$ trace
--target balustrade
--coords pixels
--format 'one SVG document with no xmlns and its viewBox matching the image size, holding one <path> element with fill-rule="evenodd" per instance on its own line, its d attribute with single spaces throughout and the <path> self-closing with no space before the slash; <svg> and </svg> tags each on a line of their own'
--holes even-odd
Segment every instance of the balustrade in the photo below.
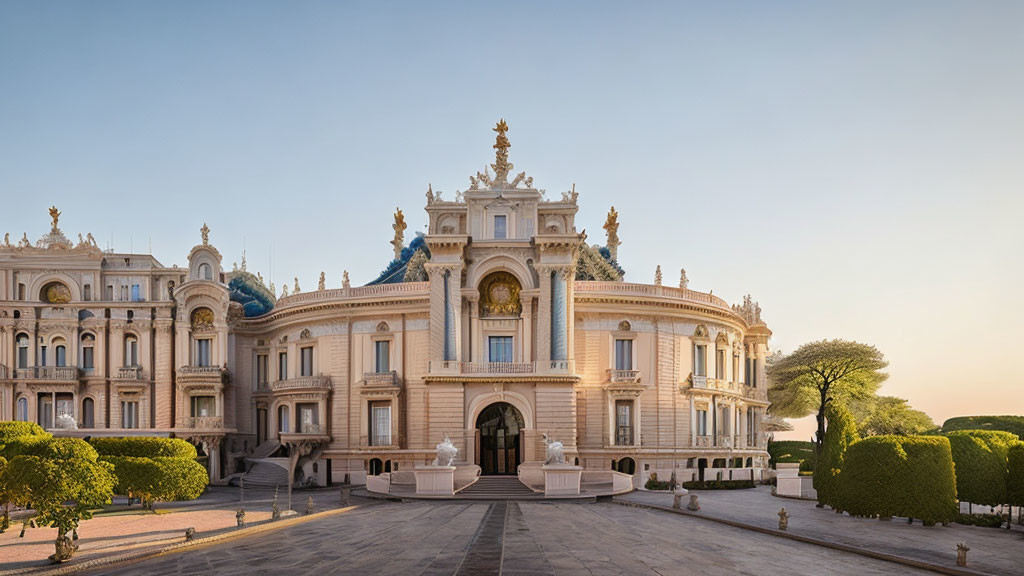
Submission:
<svg viewBox="0 0 1024 576">
<path fill-rule="evenodd" d="M 396 371 L 392 370 L 393 371 L 381 372 L 372 372 L 364 373 L 363 377 L 365 385 L 370 386 L 399 386 L 399 380 Z"/>
<path fill-rule="evenodd" d="M 449 361 L 430 361 L 430 373 L 435 374 L 496 375 L 517 374 L 521 375 L 538 374 L 571 374 L 574 370 L 574 362 L 570 360 L 551 360 L 547 361 L 525 362 L 471 362 Z"/>
<path fill-rule="evenodd" d="M 139 366 L 123 366 L 118 368 L 117 377 L 119 379 L 138 380 L 142 380 L 142 368 Z"/>
<path fill-rule="evenodd" d="M 626 370 L 610 369 L 607 370 L 609 381 L 612 383 L 634 383 L 639 382 L 639 370 Z"/>
<path fill-rule="evenodd" d="M 78 370 L 76 367 L 54 366 L 34 366 L 36 367 L 20 368 L 16 370 L 16 379 L 23 379 L 52 380 L 59 381 L 70 381 L 77 380 L 78 376 Z"/>
<path fill-rule="evenodd" d="M 695 435 L 693 441 L 693 447 L 710 447 L 712 442 L 711 441 L 712 436 L 708 435 Z"/>
<path fill-rule="evenodd" d="M 219 416 L 201 416 L 199 417 L 186 417 L 182 423 L 182 427 L 192 429 L 200 429 L 204 430 L 211 429 L 223 429 L 223 418 Z"/>
<path fill-rule="evenodd" d="M 324 376 L 307 376 L 292 379 L 275 381 L 270 385 L 271 391 L 280 391 L 284 390 L 313 388 L 322 389 L 330 389 L 330 381 L 328 377 Z"/>
</svg>

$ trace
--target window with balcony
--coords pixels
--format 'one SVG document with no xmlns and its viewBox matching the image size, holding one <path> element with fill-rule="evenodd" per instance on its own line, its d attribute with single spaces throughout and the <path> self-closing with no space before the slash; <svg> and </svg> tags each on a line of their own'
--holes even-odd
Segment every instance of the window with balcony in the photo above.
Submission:
<svg viewBox="0 0 1024 576">
<path fill-rule="evenodd" d="M 256 359 L 256 386 L 257 388 L 268 383 L 268 354 L 257 354 Z"/>
<path fill-rule="evenodd" d="M 725 350 L 716 350 L 716 373 L 715 377 L 722 380 L 726 379 L 726 356 Z"/>
<path fill-rule="evenodd" d="M 29 417 L 28 412 L 28 400 L 24 397 L 20 397 L 17 402 L 17 410 L 16 419 L 20 421 L 28 421 Z"/>
<path fill-rule="evenodd" d="M 488 340 L 489 345 L 488 362 L 513 362 L 513 336 L 490 336 Z"/>
<path fill-rule="evenodd" d="M 125 429 L 135 429 L 139 428 L 139 403 L 136 401 L 123 401 L 120 403 L 121 409 L 121 416 L 122 418 L 121 427 Z"/>
<path fill-rule="evenodd" d="M 141 301 L 141 297 L 140 286 L 139 284 L 131 284 L 131 301 Z"/>
<path fill-rule="evenodd" d="M 190 415 L 194 418 L 216 416 L 216 404 L 214 396 L 192 396 L 190 399 Z"/>
<path fill-rule="evenodd" d="M 47 346 L 43 345 L 45 346 L 40 346 L 39 366 L 47 366 Z"/>
<path fill-rule="evenodd" d="M 287 380 L 287 352 L 280 352 L 279 355 L 278 376 L 278 380 Z"/>
<path fill-rule="evenodd" d="M 211 365 L 211 339 L 205 338 L 195 339 L 194 365 L 200 367 L 207 367 Z"/>
<path fill-rule="evenodd" d="M 708 436 L 708 413 L 706 409 L 698 409 L 696 412 L 696 432 L 698 436 Z"/>
<path fill-rule="evenodd" d="M 390 340 L 379 340 L 374 342 L 375 354 L 375 372 L 379 373 L 390 372 Z"/>
<path fill-rule="evenodd" d="M 125 337 L 125 355 L 124 360 L 125 366 L 138 366 L 138 338 L 132 334 Z M 197 364 L 200 365 L 208 365 L 206 364 Z"/>
<path fill-rule="evenodd" d="M 370 416 L 369 445 L 374 446 L 386 446 L 391 445 L 391 401 L 384 401 L 382 402 L 370 402 Z"/>
<path fill-rule="evenodd" d="M 633 339 L 615 339 L 615 370 L 633 370 Z"/>
<path fill-rule="evenodd" d="M 16 339 L 18 352 L 17 353 L 17 368 L 28 368 L 29 337 L 25 334 L 19 334 Z"/>
<path fill-rule="evenodd" d="M 313 376 L 313 347 L 304 347 L 300 349 L 300 376 Z"/>
<path fill-rule="evenodd" d="M 706 356 L 707 346 L 702 344 L 698 344 L 694 346 L 694 375 L 699 376 L 706 376 Z"/>
<path fill-rule="evenodd" d="M 319 412 L 317 403 L 298 403 L 296 407 L 298 422 L 299 432 L 305 434 L 316 434 L 320 432 L 319 419 Z"/>
<path fill-rule="evenodd" d="M 55 366 L 62 367 L 66 366 L 66 346 L 63 340 L 58 339 L 54 341 L 55 359 Z"/>
<path fill-rule="evenodd" d="M 494 239 L 507 239 L 507 215 L 494 215 Z"/>
<path fill-rule="evenodd" d="M 631 400 L 616 400 L 615 404 L 616 422 L 616 427 L 615 444 L 622 446 L 634 445 L 633 410 L 634 402 Z"/>
<path fill-rule="evenodd" d="M 84 334 L 81 339 L 82 344 L 81 367 L 86 370 L 90 370 L 94 369 L 94 354 L 95 336 L 91 334 Z"/>
<path fill-rule="evenodd" d="M 287 405 L 283 405 L 278 408 L 278 429 L 279 433 L 289 433 L 289 414 Z"/>
</svg>

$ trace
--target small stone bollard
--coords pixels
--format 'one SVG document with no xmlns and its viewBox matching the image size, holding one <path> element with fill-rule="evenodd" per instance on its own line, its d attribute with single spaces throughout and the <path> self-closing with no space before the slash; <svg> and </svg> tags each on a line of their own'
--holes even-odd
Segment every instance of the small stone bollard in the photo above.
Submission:
<svg viewBox="0 0 1024 576">
<path fill-rule="evenodd" d="M 967 553 L 970 549 L 965 542 L 957 543 L 957 561 L 956 559 L 957 566 L 967 566 Z"/>
<path fill-rule="evenodd" d="M 273 501 L 272 506 L 272 514 L 271 519 L 276 521 L 280 519 L 281 515 L 278 502 L 278 490 L 275 486 L 275 492 Z"/>
<path fill-rule="evenodd" d="M 236 512 L 236 522 L 238 528 L 244 528 L 245 524 L 245 519 L 246 513 L 244 508 L 239 508 Z"/>
<path fill-rule="evenodd" d="M 185 538 L 185 542 L 190 542 L 194 540 L 195 532 L 195 527 L 186 528 L 184 536 Z"/>
<path fill-rule="evenodd" d="M 701 510 L 697 494 L 692 494 L 691 493 L 688 505 L 687 504 L 687 509 L 691 511 L 697 511 Z"/>
<path fill-rule="evenodd" d="M 314 502 L 312 496 L 309 496 L 307 500 L 306 507 L 306 514 L 309 515 L 309 514 L 313 514 L 314 510 Z"/>
<path fill-rule="evenodd" d="M 778 512 L 779 522 L 779 530 L 784 531 L 788 530 L 788 525 L 789 515 L 784 507 Z"/>
<path fill-rule="evenodd" d="M 342 507 L 346 507 L 350 505 L 350 499 L 351 489 L 346 486 L 341 488 L 341 492 L 340 503 Z"/>
</svg>

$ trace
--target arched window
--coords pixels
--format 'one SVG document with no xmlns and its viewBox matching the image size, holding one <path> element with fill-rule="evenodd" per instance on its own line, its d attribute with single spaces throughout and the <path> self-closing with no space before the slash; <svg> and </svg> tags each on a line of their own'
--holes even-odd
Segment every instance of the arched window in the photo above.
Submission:
<svg viewBox="0 0 1024 576">
<path fill-rule="evenodd" d="M 86 370 L 94 369 L 94 355 L 95 335 L 88 333 L 84 333 L 81 338 L 81 367 Z"/>
<path fill-rule="evenodd" d="M 198 268 L 198 275 L 199 279 L 206 280 L 212 280 L 212 267 L 207 263 L 202 263 Z"/>
<path fill-rule="evenodd" d="M 51 342 L 54 349 L 55 366 L 62 367 L 66 366 L 66 341 L 62 338 L 56 338 Z"/>
<path fill-rule="evenodd" d="M 17 368 L 22 368 L 20 369 L 28 368 L 28 353 L 29 339 L 27 334 L 22 333 L 16 337 L 18 353 L 17 351 L 18 357 Z"/>
<path fill-rule="evenodd" d="M 375 476 L 380 475 L 383 471 L 384 466 L 382 460 L 378 458 L 374 458 L 369 461 L 368 471 L 368 475 Z"/>
<path fill-rule="evenodd" d="M 283 405 L 278 408 L 278 415 L 279 433 L 288 433 L 289 429 L 289 413 L 287 405 Z"/>
<path fill-rule="evenodd" d="M 125 338 L 125 366 L 138 366 L 138 338 L 134 335 L 127 335 Z"/>
<path fill-rule="evenodd" d="M 24 397 L 20 397 L 17 402 L 17 410 L 16 419 L 20 421 L 28 421 L 28 400 Z"/>
<path fill-rule="evenodd" d="M 81 413 L 82 417 L 82 424 L 83 428 L 94 428 L 95 414 L 95 404 L 93 398 L 85 397 L 82 402 L 82 409 Z"/>
</svg>

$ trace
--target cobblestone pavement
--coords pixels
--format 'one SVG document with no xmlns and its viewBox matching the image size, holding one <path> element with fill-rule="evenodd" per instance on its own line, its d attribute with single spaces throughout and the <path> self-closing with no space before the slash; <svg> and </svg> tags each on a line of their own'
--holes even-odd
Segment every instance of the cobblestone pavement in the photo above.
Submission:
<svg viewBox="0 0 1024 576">
<path fill-rule="evenodd" d="M 210 487 L 202 497 L 194 501 L 157 504 L 158 514 L 118 513 L 118 506 L 90 520 L 84 521 L 79 529 L 79 550 L 72 562 L 77 563 L 97 557 L 162 546 L 172 542 L 182 542 L 185 528 L 194 527 L 198 538 L 227 530 L 233 530 L 236 525 L 235 513 L 239 506 L 239 488 Z M 0 535 L 0 574 L 13 570 L 32 568 L 44 569 L 52 564 L 46 558 L 54 552 L 55 528 L 29 528 L 23 538 L 19 538 L 21 522 L 13 523 L 11 529 Z M 246 523 L 258 522 L 270 518 L 274 489 L 245 489 Z M 316 511 L 340 507 L 339 488 L 329 490 L 297 491 L 293 494 L 293 509 L 301 513 L 305 511 L 307 497 L 313 496 Z M 283 489 L 278 497 L 281 510 L 287 509 L 287 491 Z"/>
<path fill-rule="evenodd" d="M 463 574 L 546 575 L 677 575 L 730 574 L 857 575 L 928 574 L 893 564 L 674 514 L 607 504 L 527 502 L 482 503 L 388 502 L 314 520 L 281 530 L 197 548 L 93 572 L 114 575 L 170 575 L 215 574 L 219 576 L 267 574 L 362 574 L 441 575 Z"/>
<path fill-rule="evenodd" d="M 789 514 L 789 533 L 858 547 L 939 565 L 955 567 L 956 543 L 965 541 L 971 549 L 968 555 L 969 568 L 998 575 L 1024 575 L 1024 532 L 1015 527 L 1011 530 L 956 525 L 925 527 L 918 521 L 909 526 L 903 518 L 885 522 L 875 519 L 854 518 L 838 514 L 827 508 L 815 508 L 815 502 L 773 497 L 768 486 L 748 490 L 692 491 L 699 496 L 701 509 L 698 514 L 712 516 L 765 528 L 778 529 L 778 511 L 784 506 Z M 635 491 L 615 498 L 627 501 L 672 506 L 673 496 L 666 492 Z"/>
</svg>

